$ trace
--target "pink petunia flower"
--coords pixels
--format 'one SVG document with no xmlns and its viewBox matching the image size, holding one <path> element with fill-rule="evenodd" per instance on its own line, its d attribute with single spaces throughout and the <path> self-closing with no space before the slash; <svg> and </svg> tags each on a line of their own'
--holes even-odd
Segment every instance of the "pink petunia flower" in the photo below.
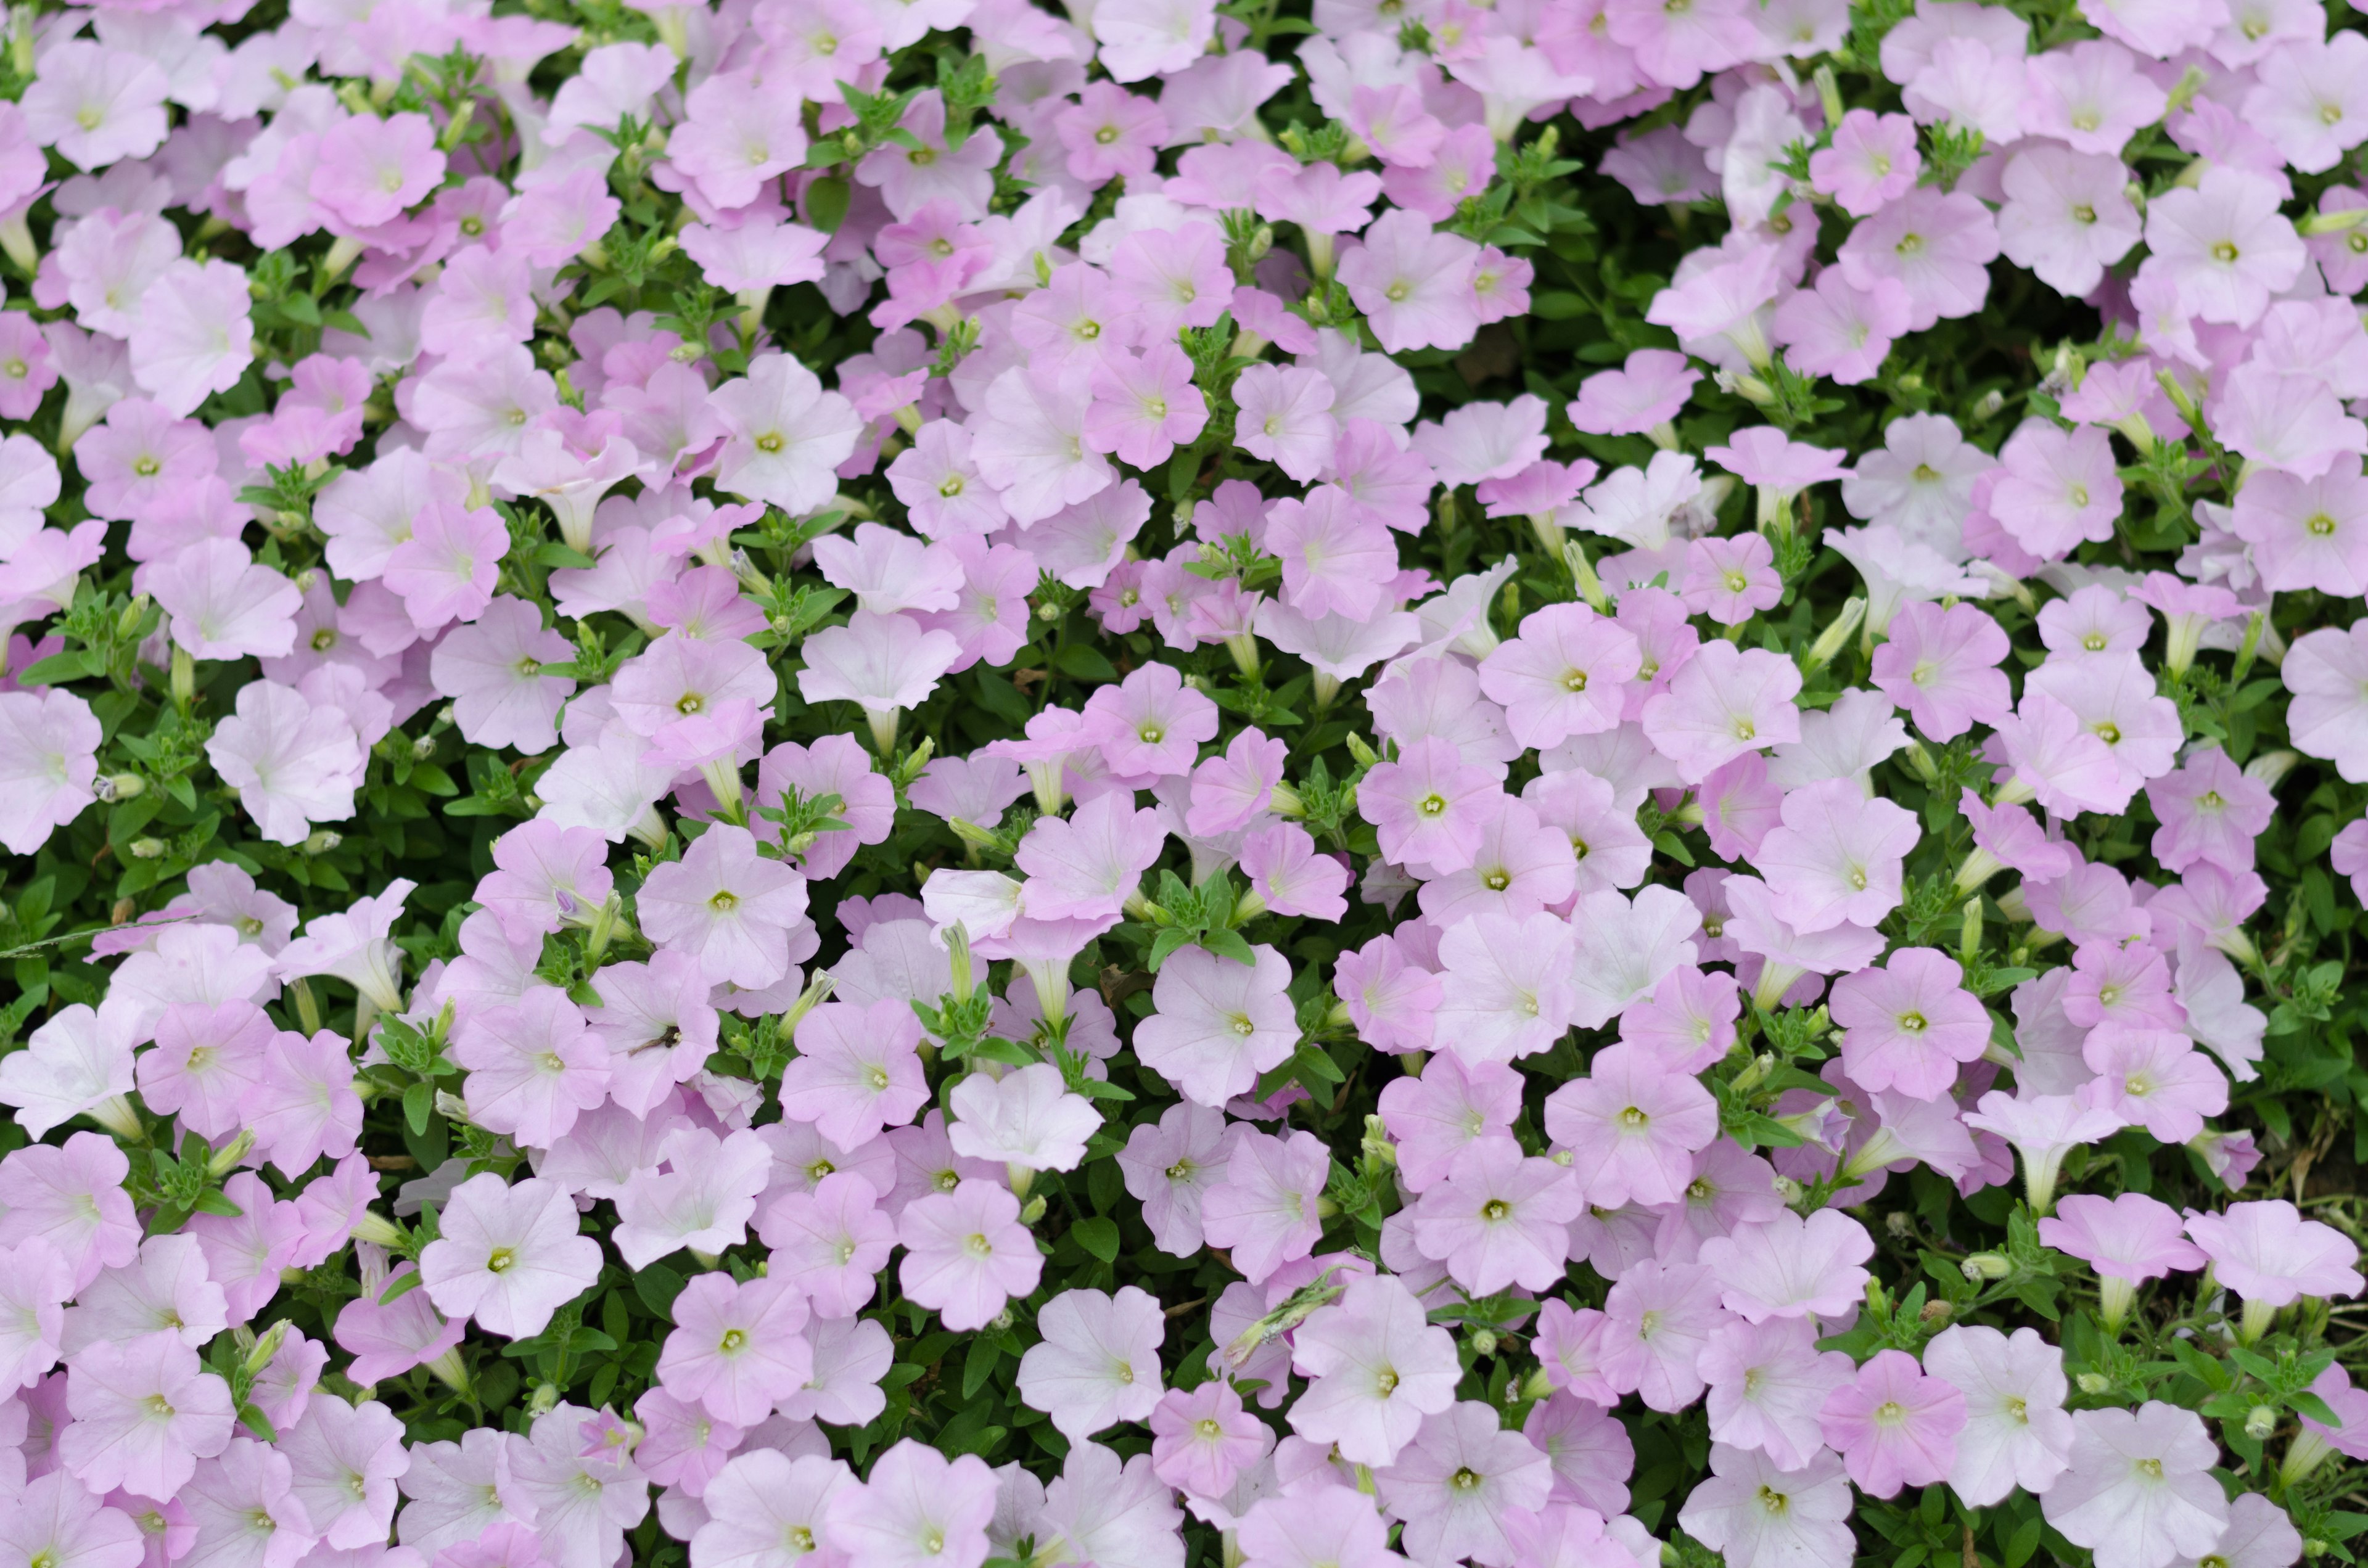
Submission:
<svg viewBox="0 0 2368 1568">
<path fill-rule="evenodd" d="M 1899 1350 L 1884 1350 L 1860 1368 L 1853 1381 L 1830 1393 L 1819 1416 L 1826 1440 L 1839 1452 L 1852 1482 L 1873 1497 L 1890 1497 L 1905 1485 L 1927 1486 L 1944 1480 L 1954 1464 L 1957 1435 L 1967 1423 L 1966 1397 L 1950 1383 L 1924 1374 L 1914 1357 Z"/>
</svg>

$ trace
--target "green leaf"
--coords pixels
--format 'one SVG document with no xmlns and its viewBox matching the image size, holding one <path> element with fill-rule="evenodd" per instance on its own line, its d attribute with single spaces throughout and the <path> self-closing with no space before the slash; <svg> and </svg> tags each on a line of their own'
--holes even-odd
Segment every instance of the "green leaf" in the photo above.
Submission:
<svg viewBox="0 0 2368 1568">
<path fill-rule="evenodd" d="M 671 1304 L 685 1287 L 686 1281 L 680 1274 L 663 1264 L 654 1264 L 633 1272 L 633 1280 L 636 1293 L 643 1305 L 663 1321 L 672 1324 Z"/>
<path fill-rule="evenodd" d="M 598 565 L 593 557 L 561 541 L 547 540 L 539 544 L 531 553 L 535 563 L 552 568 L 592 569 Z"/>
<path fill-rule="evenodd" d="M 403 1101 L 406 1121 L 415 1136 L 425 1135 L 434 1107 L 434 1088 L 427 1081 L 411 1084 L 404 1091 Z"/>
<path fill-rule="evenodd" d="M 825 233 L 834 233 L 843 222 L 850 206 L 851 189 L 845 176 L 833 176 L 815 179 L 807 186 L 803 199 L 804 214 L 809 225 Z"/>
<path fill-rule="evenodd" d="M 243 1403 L 237 1413 L 241 1423 L 258 1439 L 266 1443 L 276 1442 L 277 1433 L 273 1425 L 260 1409 L 250 1403 Z"/>
<path fill-rule="evenodd" d="M 1001 1358 L 1001 1348 L 992 1337 L 982 1335 L 973 1337 L 965 1361 L 962 1381 L 962 1396 L 966 1404 L 974 1400 L 991 1379 Z"/>
<path fill-rule="evenodd" d="M 1076 680 L 1103 683 L 1116 682 L 1119 678 L 1118 672 L 1107 658 L 1093 648 L 1081 644 L 1072 644 L 1061 650 L 1054 662 L 1061 673 Z"/>
<path fill-rule="evenodd" d="M 1086 1251 L 1106 1264 L 1114 1262 L 1120 1251 L 1121 1238 L 1119 1228 L 1115 1221 L 1104 1217 L 1096 1216 L 1078 1221 L 1071 1228 L 1070 1233 Z"/>
<path fill-rule="evenodd" d="M 2042 1517 L 2032 1517 L 2019 1527 L 2009 1540 L 2001 1561 L 2003 1568 L 2022 1568 L 2036 1551 L 2041 1542 L 2044 1525 Z"/>
<path fill-rule="evenodd" d="M 422 1277 L 416 1267 L 392 1279 L 382 1291 L 379 1301 L 381 1305 L 387 1304 L 398 1300 L 422 1283 Z"/>
<path fill-rule="evenodd" d="M 72 680 L 95 676 L 105 673 L 104 663 L 93 652 L 76 651 L 55 654 L 36 662 L 17 677 L 20 685 L 28 687 L 53 685 Z"/>
</svg>

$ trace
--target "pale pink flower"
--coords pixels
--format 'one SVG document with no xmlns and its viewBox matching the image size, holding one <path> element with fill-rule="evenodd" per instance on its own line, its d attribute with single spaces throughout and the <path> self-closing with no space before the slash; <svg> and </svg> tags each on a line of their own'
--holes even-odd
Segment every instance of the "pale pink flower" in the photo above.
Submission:
<svg viewBox="0 0 2368 1568">
<path fill-rule="evenodd" d="M 1412 211 L 1387 210 L 1365 231 L 1361 244 L 1341 256 L 1337 276 L 1370 320 L 1383 350 L 1392 354 L 1427 347 L 1456 349 L 1470 342 L 1481 323 L 1469 281 L 1480 247 L 1459 236 L 1433 230 L 1429 222 Z"/>
<path fill-rule="evenodd" d="M 1084 1096 L 1066 1091 L 1060 1068 L 1040 1061 L 996 1077 L 973 1072 L 948 1089 L 944 1099 L 952 1118 L 947 1132 L 956 1155 L 1025 1170 L 1073 1171 L 1085 1158 L 1087 1142 L 1101 1124 L 1101 1118 Z"/>
<path fill-rule="evenodd" d="M 1842 1317 L 1860 1297 L 1869 1276 L 1861 1266 L 1873 1255 L 1873 1240 L 1861 1223 L 1836 1210 L 1821 1210 L 1804 1219 L 1788 1210 L 1761 1221 L 1737 1226 L 1730 1235 L 1704 1240 L 1698 1254 L 1702 1265 L 1718 1276 L 1724 1305 L 1752 1323 L 1811 1316 Z"/>
<path fill-rule="evenodd" d="M 824 1539 L 848 1560 L 882 1568 L 978 1568 L 989 1553 L 988 1528 L 996 1512 L 996 1475 L 977 1455 L 964 1454 L 952 1460 L 918 1442 L 907 1438 L 894 1445 L 874 1462 L 866 1484 L 842 1483 L 830 1496 Z"/>
<path fill-rule="evenodd" d="M 1617 726 L 1621 718 L 1626 686 L 1641 669 L 1642 653 L 1634 634 L 1580 604 L 1543 608 L 1522 619 L 1517 638 L 1501 644 L 1481 664 L 1481 688 L 1504 707 L 1514 736 L 1525 748 L 1549 748 L 1576 734 L 1593 734 Z"/>
<path fill-rule="evenodd" d="M 1578 1002 L 1573 974 L 1577 946 L 1569 926 L 1554 915 L 1543 912 L 1520 917 L 1486 913 L 1460 921 L 1440 942 L 1439 997 L 1434 1009 L 1436 1043 L 1471 1067 L 1488 1062 L 1506 1062 L 1550 1049 L 1573 1022 Z"/>
<path fill-rule="evenodd" d="M 1571 1168 L 1588 1204 L 1609 1210 L 1627 1202 L 1665 1203 L 1679 1201 L 1692 1173 L 1692 1154 L 1717 1135 L 1716 1104 L 1700 1084 L 1671 1073 L 1634 1047 L 1619 1044 L 1596 1053 L 1588 1077 L 1563 1085 L 1547 1097 L 1544 1124 L 1556 1147 L 1575 1154 Z"/>
<path fill-rule="evenodd" d="M 37 693 L 21 690 L 0 691 L 0 844 L 17 856 L 30 856 L 49 839 L 54 829 L 71 823 L 96 800 L 97 754 L 102 736 L 100 725 L 85 698 L 52 685 Z"/>
<path fill-rule="evenodd" d="M 1721 1553 L 1734 1568 L 1836 1568 L 1851 1560 L 1856 1546 L 1847 1523 L 1853 1501 L 1840 1460 L 1822 1451 L 1798 1469 L 1787 1471 L 1766 1454 L 1713 1441 L 1710 1452 L 1713 1477 L 1695 1487 L 1677 1517 L 1688 1533 Z"/>
<path fill-rule="evenodd" d="M 217 259 L 199 263 L 184 260 L 167 265 L 147 290 L 130 338 L 130 359 L 134 381 L 171 415 L 183 417 L 195 412 L 209 395 L 233 388 L 252 360 L 253 330 L 246 275 L 238 267 Z"/>
<path fill-rule="evenodd" d="M 1022 1399 L 1030 1407 L 1048 1413 L 1056 1429 L 1079 1444 L 1113 1424 L 1140 1422 L 1150 1416 L 1162 1397 L 1158 1348 L 1165 1335 L 1165 1322 L 1158 1300 L 1134 1286 L 1124 1286 L 1114 1296 L 1099 1290 L 1067 1290 L 1049 1300 L 1036 1316 L 1042 1339 L 1021 1357 L 1016 1382 Z"/>
<path fill-rule="evenodd" d="M 1854 1371 L 1847 1355 L 1816 1350 L 1816 1328 L 1799 1319 L 1771 1319 L 1760 1324 L 1733 1323 L 1713 1331 L 1701 1357 L 1700 1369 L 1708 1385 L 1707 1407 L 1713 1441 L 1764 1452 L 1778 1467 L 1799 1468 L 1824 1448 L 1818 1415 L 1828 1395 L 1850 1381 Z"/>
<path fill-rule="evenodd" d="M 1714 639 L 1677 671 L 1668 687 L 1645 701 L 1641 716 L 1645 733 L 1687 780 L 1695 783 L 1720 766 L 1745 752 L 1800 739 L 1799 720 L 1793 699 L 1801 687 L 1801 672 L 1790 658 L 1756 649 L 1746 651 Z"/>
<path fill-rule="evenodd" d="M 537 983 L 513 1006 L 472 1010 L 455 1023 L 451 1058 L 469 1071 L 462 1088 L 472 1119 L 489 1129 L 510 1135 L 520 1145 L 546 1149 L 573 1128 L 580 1112 L 598 1105 L 608 1096 L 609 1053 L 604 1042 L 586 1032 L 583 1014 L 562 990 Z"/>
<path fill-rule="evenodd" d="M 1829 145 L 1811 153 L 1809 169 L 1813 188 L 1834 198 L 1837 205 L 1854 218 L 1863 218 L 1915 188 L 1921 167 L 1914 122 L 1903 114 L 1878 115 L 1865 108 L 1849 109 L 1833 129 Z"/>
<path fill-rule="evenodd" d="M 223 781 L 234 788 L 263 836 L 278 844 L 302 844 L 314 822 L 346 820 L 353 815 L 355 791 L 361 783 L 366 756 L 353 724 L 341 710 L 311 702 L 292 687 L 268 680 L 250 682 L 239 689 L 233 715 L 222 721 L 206 744 L 207 755 Z"/>
<path fill-rule="evenodd" d="M 1152 1456 L 1155 1470 L 1163 1481 L 1195 1497 L 1216 1497 L 1230 1490 L 1238 1477 L 1259 1464 L 1275 1447 L 1274 1433 L 1264 1422 L 1247 1413 L 1239 1395 L 1226 1379 L 1213 1379 L 1190 1391 L 1169 1391 L 1152 1409 L 1147 1421 L 1154 1435 Z"/>
<path fill-rule="evenodd" d="M 1829 1394 L 1819 1419 L 1826 1439 L 1839 1451 L 1852 1481 L 1870 1495 L 1880 1498 L 1895 1495 L 1903 1485 L 1926 1486 L 1943 1481 L 1955 1461 L 1956 1436 L 1968 1422 L 1965 1395 L 1940 1378 L 1925 1376 L 1914 1357 L 1899 1350 L 1883 1350 L 1860 1368 L 1853 1381 Z"/>
<path fill-rule="evenodd" d="M 1867 798 L 1854 779 L 1829 779 L 1791 791 L 1784 799 L 1781 824 L 1768 832 L 1754 859 L 1776 891 L 1774 912 L 1803 935 L 1825 931 L 1845 923 L 1872 926 L 1896 907 L 1902 895 L 1904 858 L 1922 836 L 1914 814 L 1888 801 Z"/>
<path fill-rule="evenodd" d="M 1842 1062 L 1852 1081 L 1870 1090 L 1896 1089 L 1918 1098 L 1935 1099 L 1955 1084 L 1960 1065 L 1979 1059 L 1990 1043 L 1991 1027 L 1987 1011 L 1963 985 L 1962 966 L 1935 949 L 1915 948 L 1893 951 L 1884 967 L 1861 970 L 1836 982 L 1830 1003 L 1835 1022 L 1842 1028 Z"/>
<path fill-rule="evenodd" d="M 1926 1370 L 1964 1394 L 1967 1422 L 1957 1436 L 1956 1453 L 1947 1480 L 1966 1505 L 1986 1507 L 2006 1497 L 2019 1484 L 2035 1494 L 2043 1494 L 2066 1467 L 2074 1427 L 2062 1405 L 2069 1391 L 2060 1349 L 2044 1342 L 2033 1328 L 2018 1328 L 2010 1337 L 1989 1326 L 1956 1324 L 1942 1331 L 1923 1351 Z"/>
<path fill-rule="evenodd" d="M 1550 1159 L 1524 1158 L 1508 1139 L 1479 1143 L 1455 1160 L 1445 1180 L 1430 1187 L 1411 1211 L 1415 1242 L 1424 1256 L 1444 1264 L 1456 1282 L 1475 1297 L 1496 1294 L 1513 1285 L 1543 1291 L 1561 1281 L 1566 1269 L 1567 1225 L 1586 1204 L 1572 1173 Z"/>
<path fill-rule="evenodd" d="M 2146 229 L 2150 267 L 2159 267 L 2175 285 L 2181 305 L 2204 321 L 2248 327 L 2260 319 L 2273 296 L 2293 283 L 2307 256 L 2291 222 L 2279 211 L 2279 190 L 2262 176 L 2226 165 L 2214 165 L 2194 187 L 2173 189 L 2149 203 Z"/>
<path fill-rule="evenodd" d="M 789 937 L 804 920 L 807 902 L 804 879 L 791 869 L 759 855 L 753 834 L 734 824 L 715 824 L 678 860 L 653 869 L 637 900 L 644 929 L 656 941 L 697 956 L 712 980 L 756 989 L 772 985 L 790 970 Z"/>
<path fill-rule="evenodd" d="M 454 700 L 456 722 L 464 738 L 476 745 L 515 748 L 529 756 L 547 750 L 557 742 L 556 719 L 561 704 L 575 687 L 572 678 L 541 674 L 541 665 L 569 659 L 575 647 L 557 631 L 545 629 L 539 608 L 511 596 L 499 596 L 472 622 L 449 631 L 437 644 L 429 665 L 435 689 Z"/>
<path fill-rule="evenodd" d="M 2092 1549 L 2100 1568 L 2166 1568 L 2180 1557 L 2199 1558 L 2214 1547 L 2228 1522 L 2228 1504 L 2209 1471 L 2219 1459 L 2218 1447 L 2195 1414 L 2149 1399 L 2138 1410 L 2103 1409 L 2075 1413 L 2068 1469 L 2040 1498 L 2048 1522 L 2076 1544 Z"/>
<path fill-rule="evenodd" d="M 822 1135 L 846 1147 L 857 1147 L 887 1127 L 905 1125 L 929 1099 L 917 1053 L 922 1029 L 909 1005 L 894 999 L 864 1005 L 832 1002 L 817 1006 L 798 1022 L 795 1033 L 798 1054 L 782 1071 L 783 1111 L 791 1119 L 814 1123 Z"/>
<path fill-rule="evenodd" d="M 1404 1522 L 1400 1543 L 1417 1562 L 1443 1564 L 1465 1560 L 1486 1563 L 1510 1563 L 1512 1557 L 1502 1522 L 1506 1510 L 1543 1508 L 1553 1492 L 1553 1469 L 1543 1455 L 1520 1434 L 1503 1430 L 1495 1409 L 1481 1402 L 1464 1401 L 1426 1418 L 1414 1441 L 1378 1481 L 1383 1506 Z"/>
<path fill-rule="evenodd" d="M 1302 1131 L 1282 1139 L 1247 1131 L 1235 1142 L 1222 1178 L 1203 1193 L 1202 1223 L 1208 1245 L 1227 1248 L 1235 1267 L 1254 1284 L 1262 1283 L 1280 1267 L 1307 1256 L 1321 1235 L 1322 1221 L 1316 1210 L 1328 1177 L 1328 1156 L 1321 1142 Z"/>
<path fill-rule="evenodd" d="M 173 1335 L 153 1335 L 124 1344 L 98 1340 L 79 1352 L 72 1365 L 65 1398 L 74 1421 L 58 1433 L 56 1457 L 63 1466 L 96 1495 L 119 1488 L 145 1496 L 172 1497 L 189 1481 L 199 1460 L 220 1454 L 230 1441 L 233 1426 L 231 1392 L 221 1378 L 202 1369 L 196 1353 Z"/>
<path fill-rule="evenodd" d="M 772 1267 L 803 1291 L 818 1318 L 849 1318 L 869 1301 L 876 1287 L 875 1277 L 887 1263 L 897 1237 L 894 1220 L 877 1207 L 878 1190 L 862 1176 L 853 1171 L 836 1171 L 818 1181 L 811 1192 L 788 1192 L 775 1199 L 760 1222 L 759 1234 L 772 1253 Z"/>
<path fill-rule="evenodd" d="M 421 1256 L 422 1288 L 439 1310 L 453 1317 L 473 1317 L 486 1330 L 516 1340 L 541 1333 L 558 1308 L 591 1286 L 600 1270 L 599 1244 L 582 1233 L 575 1204 L 564 1188 L 535 1177 L 510 1187 L 499 1176 L 487 1171 L 469 1178 L 455 1189 L 440 1219 L 440 1238 L 429 1244 Z"/>
<path fill-rule="evenodd" d="M 1336 1446 L 1349 1461 L 1379 1467 L 1393 1464 L 1427 1417 L 1452 1405 L 1461 1369 L 1448 1331 L 1429 1324 L 1421 1304 L 1395 1276 L 1352 1277 L 1339 1300 L 1315 1312 L 1292 1335 L 1292 1366 L 1313 1381 L 1288 1412 L 1292 1430 L 1311 1442 Z"/>
<path fill-rule="evenodd" d="M 676 1398 L 700 1403 L 715 1419 L 746 1427 L 766 1419 L 774 1405 L 805 1383 L 813 1369 L 812 1351 L 801 1335 L 809 1316 L 804 1296 L 789 1280 L 762 1277 L 740 1283 L 723 1270 L 697 1274 L 675 1299 L 671 1313 L 676 1326 L 666 1338 L 656 1373 Z"/>
<path fill-rule="evenodd" d="M 42 50 L 35 79 L 23 91 L 23 129 L 43 146 L 52 146 L 80 168 L 95 171 L 123 159 L 145 159 L 164 142 L 170 120 L 166 102 L 172 87 L 163 69 L 141 53 L 72 38 Z"/>
<path fill-rule="evenodd" d="M 2294 1205 L 2283 1200 L 2234 1203 L 2222 1214 L 2188 1212 L 2186 1231 L 2212 1263 L 2215 1278 L 2246 1301 L 2249 1323 L 2257 1306 L 2280 1309 L 2305 1296 L 2328 1298 L 2353 1296 L 2362 1289 L 2356 1246 L 2342 1233 L 2318 1221 L 2303 1220 Z"/>
<path fill-rule="evenodd" d="M 975 1179 L 962 1179 L 952 1191 L 936 1193 L 908 1203 L 899 1219 L 899 1238 L 907 1249 L 898 1278 L 911 1301 L 938 1312 L 948 1329 L 962 1332 L 982 1328 L 994 1320 L 1008 1298 L 1033 1290 L 1043 1266 L 1033 1237 L 1019 1221 L 1019 1203 L 1006 1187 Z"/>
</svg>

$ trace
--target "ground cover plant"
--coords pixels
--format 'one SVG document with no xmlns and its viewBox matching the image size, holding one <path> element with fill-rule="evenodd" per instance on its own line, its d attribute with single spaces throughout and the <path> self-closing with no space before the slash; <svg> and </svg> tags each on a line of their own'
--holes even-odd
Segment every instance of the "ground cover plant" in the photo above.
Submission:
<svg viewBox="0 0 2368 1568">
<path fill-rule="evenodd" d="M 2356 1556 L 2364 1460 L 2361 905 L 2368 892 L 2367 45 L 2352 10 L 2311 0 L 136 0 L 8 12 L 0 97 L 0 1568 L 1386 1568 L 2277 1567 Z"/>
</svg>

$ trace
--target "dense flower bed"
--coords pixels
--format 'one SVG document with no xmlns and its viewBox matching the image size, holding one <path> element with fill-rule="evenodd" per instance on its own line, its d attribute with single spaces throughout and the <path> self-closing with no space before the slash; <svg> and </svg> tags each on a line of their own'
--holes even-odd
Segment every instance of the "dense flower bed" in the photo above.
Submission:
<svg viewBox="0 0 2368 1568">
<path fill-rule="evenodd" d="M 0 1568 L 2272 1568 L 2352 1554 L 2368 1393 L 2357 1389 L 2362 991 L 2351 949 L 2368 884 L 2368 40 L 2316 0 L 260 0 L 15 8 L 0 59 Z"/>
</svg>

